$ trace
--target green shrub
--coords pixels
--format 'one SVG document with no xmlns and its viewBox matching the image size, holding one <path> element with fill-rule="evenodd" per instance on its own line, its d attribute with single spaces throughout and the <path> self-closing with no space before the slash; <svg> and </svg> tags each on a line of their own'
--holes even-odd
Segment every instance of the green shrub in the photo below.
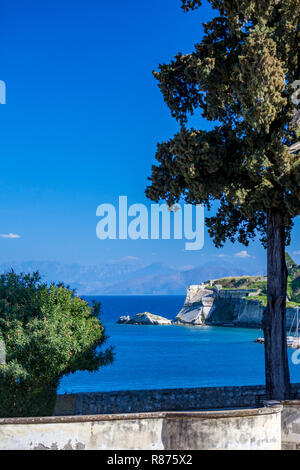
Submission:
<svg viewBox="0 0 300 470">
<path fill-rule="evenodd" d="M 300 276 L 297 276 L 291 283 L 291 287 L 293 291 L 293 295 L 291 298 L 294 302 L 298 303 L 299 306 L 300 302 Z"/>
<path fill-rule="evenodd" d="M 6 352 L 6 363 L 0 365 L 0 417 L 31 416 L 44 416 L 53 414 L 55 405 L 57 388 L 62 377 L 80 370 L 97 371 L 100 366 L 110 364 L 113 359 L 113 352 L 111 348 L 101 351 L 100 349 L 106 339 L 105 332 L 99 318 L 100 308 L 99 303 L 89 307 L 87 302 L 76 296 L 72 290 L 62 285 L 54 285 L 48 286 L 42 282 L 38 273 L 30 274 L 17 274 L 12 272 L 0 276 L 0 336 L 4 341 Z"/>
</svg>

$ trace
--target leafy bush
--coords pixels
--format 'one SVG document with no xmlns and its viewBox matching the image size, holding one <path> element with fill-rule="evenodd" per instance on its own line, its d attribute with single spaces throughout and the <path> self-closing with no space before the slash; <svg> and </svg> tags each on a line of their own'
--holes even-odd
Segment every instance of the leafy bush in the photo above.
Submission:
<svg viewBox="0 0 300 470">
<path fill-rule="evenodd" d="M 285 254 L 287 267 L 289 274 L 289 276 L 293 279 L 298 276 L 300 275 L 300 268 L 296 263 L 291 257 L 288 252 Z"/>
<path fill-rule="evenodd" d="M 249 302 L 257 300 L 258 301 L 264 306 L 268 305 L 267 304 L 267 295 L 258 295 L 256 296 L 252 296 L 246 299 L 249 301 Z"/>
<path fill-rule="evenodd" d="M 298 304 L 299 306 L 300 302 L 300 276 L 298 276 L 291 282 L 291 286 L 293 293 L 293 295 L 292 300 Z"/>
<path fill-rule="evenodd" d="M 0 276 L 0 334 L 6 349 L 6 364 L 0 364 L 0 417 L 53 415 L 55 405 L 57 388 L 62 377 L 80 370 L 97 371 L 99 367 L 112 363 L 113 353 L 111 347 L 102 352 L 100 348 L 106 340 L 105 332 L 99 318 L 100 304 L 94 304 L 92 308 L 83 300 L 75 295 L 72 290 L 62 285 L 54 285 L 48 286 L 42 282 L 39 273 L 17 275 L 14 271 Z"/>
<path fill-rule="evenodd" d="M 231 277 L 219 279 L 215 281 L 214 280 L 214 285 L 218 285 L 218 284 L 222 285 L 223 290 L 224 289 L 256 289 L 265 288 L 266 286 L 266 281 L 262 280 L 262 276 L 244 276 L 240 277 Z"/>
</svg>

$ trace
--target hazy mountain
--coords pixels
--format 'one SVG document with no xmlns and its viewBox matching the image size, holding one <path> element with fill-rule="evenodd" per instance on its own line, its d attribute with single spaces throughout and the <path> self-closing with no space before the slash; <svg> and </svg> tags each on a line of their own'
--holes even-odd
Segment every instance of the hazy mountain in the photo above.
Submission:
<svg viewBox="0 0 300 470">
<path fill-rule="evenodd" d="M 185 294 L 186 289 L 189 285 L 196 284 L 212 279 L 216 279 L 229 276 L 252 275 L 260 275 L 262 273 L 252 269 L 247 269 L 243 267 L 237 267 L 229 262 L 225 264 L 221 263 L 217 265 L 209 264 L 194 268 L 189 270 L 179 271 L 171 270 L 167 273 L 162 272 L 158 266 L 158 272 L 152 275 L 142 275 L 143 270 L 138 272 L 130 279 L 127 278 L 120 283 L 116 283 L 106 288 L 104 293 L 112 295 L 127 295 L 134 294 L 138 295 L 147 294 L 165 295 Z"/>
<path fill-rule="evenodd" d="M 24 272 L 28 272 L 39 271 L 44 281 L 51 282 L 63 282 L 76 290 L 82 294 L 103 292 L 106 286 L 116 282 L 121 282 L 126 277 L 130 278 L 131 273 L 135 272 L 144 267 L 144 263 L 140 259 L 132 257 L 127 257 L 120 260 L 108 262 L 110 263 L 89 266 L 77 264 L 65 264 L 57 262 L 43 261 L 11 262 L 0 265 L 0 272 L 6 272 L 13 268 L 17 273 Z"/>
<path fill-rule="evenodd" d="M 77 264 L 63 264 L 58 262 L 38 261 L 33 261 L 18 263 L 7 263 L 0 265 L 0 272 L 4 272 L 13 268 L 16 272 L 30 272 L 38 270 L 46 282 L 63 282 L 76 290 L 80 295 L 155 295 L 185 294 L 187 287 L 192 284 L 197 284 L 206 280 L 229 276 L 236 276 L 245 274 L 252 275 L 263 274 L 255 269 L 255 264 L 252 266 L 247 263 L 247 269 L 241 262 L 239 267 L 233 262 L 223 260 L 211 262 L 195 268 L 182 270 L 176 270 L 157 262 L 146 266 L 139 258 L 127 257 L 120 260 L 112 261 L 102 265 L 88 266 Z"/>
</svg>

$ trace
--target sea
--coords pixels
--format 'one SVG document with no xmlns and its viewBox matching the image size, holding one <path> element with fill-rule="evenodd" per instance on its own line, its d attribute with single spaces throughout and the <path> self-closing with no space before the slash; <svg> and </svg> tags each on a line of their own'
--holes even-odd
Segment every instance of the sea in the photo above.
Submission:
<svg viewBox="0 0 300 470">
<path fill-rule="evenodd" d="M 101 303 L 101 319 L 109 338 L 106 344 L 114 346 L 115 358 L 113 365 L 100 368 L 97 372 L 92 373 L 80 371 L 65 377 L 61 381 L 58 393 L 67 393 L 176 388 L 189 387 L 206 387 L 240 385 L 257 385 L 264 384 L 264 346 L 253 342 L 256 338 L 262 336 L 262 330 L 230 327 L 190 326 L 161 326 L 129 325 L 116 323 L 121 315 L 133 315 L 147 311 L 173 320 L 184 304 L 185 296 L 96 296 L 85 298 L 89 302 L 95 300 Z M 300 365 L 294 365 L 291 360 L 292 350 L 288 350 L 292 382 L 300 382 Z"/>
</svg>

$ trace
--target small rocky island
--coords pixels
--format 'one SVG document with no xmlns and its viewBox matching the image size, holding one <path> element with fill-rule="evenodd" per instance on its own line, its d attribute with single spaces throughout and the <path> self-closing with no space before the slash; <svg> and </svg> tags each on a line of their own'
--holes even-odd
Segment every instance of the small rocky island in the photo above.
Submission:
<svg viewBox="0 0 300 470">
<path fill-rule="evenodd" d="M 172 324 L 171 320 L 165 318 L 161 316 L 155 315 L 148 312 L 143 312 L 145 313 L 141 313 L 137 314 L 131 318 L 129 317 L 131 316 L 121 316 L 117 323 L 122 324 L 146 325 L 170 325 Z"/>
</svg>

